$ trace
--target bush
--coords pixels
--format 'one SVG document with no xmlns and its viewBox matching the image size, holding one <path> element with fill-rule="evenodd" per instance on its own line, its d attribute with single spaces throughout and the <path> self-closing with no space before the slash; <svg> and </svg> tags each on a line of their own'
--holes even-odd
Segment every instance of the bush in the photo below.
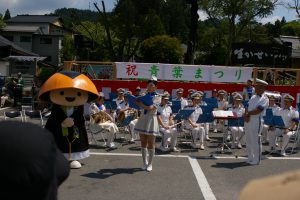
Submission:
<svg viewBox="0 0 300 200">
<path fill-rule="evenodd" d="M 182 63 L 183 59 L 183 51 L 180 44 L 180 41 L 176 38 L 165 35 L 159 35 L 161 36 L 157 36 L 151 37 L 143 41 L 141 45 L 140 50 L 141 58 L 143 62 L 162 63 Z"/>
</svg>

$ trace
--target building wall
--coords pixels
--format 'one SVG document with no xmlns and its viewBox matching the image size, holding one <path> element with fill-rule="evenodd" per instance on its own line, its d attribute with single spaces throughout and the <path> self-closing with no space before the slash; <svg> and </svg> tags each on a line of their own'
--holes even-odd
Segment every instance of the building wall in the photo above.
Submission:
<svg viewBox="0 0 300 200">
<path fill-rule="evenodd" d="M 0 61 L 0 72 L 2 76 L 9 76 L 9 62 L 5 61 Z"/>
<path fill-rule="evenodd" d="M 13 37 L 13 38 L 12 42 L 26 50 L 31 51 L 32 51 L 32 33 L 13 32 L 3 32 L 2 35 L 7 38 Z M 27 40 L 24 40 L 25 39 Z"/>
<path fill-rule="evenodd" d="M 58 66 L 60 63 L 60 51 L 62 47 L 61 46 L 61 42 L 63 38 L 62 36 L 48 35 L 34 35 L 33 40 L 33 52 L 38 54 L 41 56 L 47 57 L 49 58 L 45 61 L 53 65 Z M 47 43 L 50 42 L 51 40 L 51 43 Z"/>
</svg>

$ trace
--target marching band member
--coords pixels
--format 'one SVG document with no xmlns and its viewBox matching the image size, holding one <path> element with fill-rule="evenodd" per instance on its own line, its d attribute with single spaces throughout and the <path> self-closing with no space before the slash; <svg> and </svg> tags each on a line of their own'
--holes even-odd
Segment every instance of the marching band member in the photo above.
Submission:
<svg viewBox="0 0 300 200">
<path fill-rule="evenodd" d="M 173 99 L 173 101 L 181 101 L 181 109 L 182 109 L 188 105 L 188 101 L 184 98 L 183 97 L 183 93 L 184 89 L 182 88 L 178 88 L 176 91 L 176 98 Z"/>
<path fill-rule="evenodd" d="M 141 91 L 141 90 L 140 86 L 137 86 L 135 90 L 135 96 L 138 97 L 142 96 Z"/>
<path fill-rule="evenodd" d="M 152 77 L 148 82 L 147 87 L 147 95 L 148 95 L 152 98 L 153 104 L 151 105 L 145 105 L 140 101 L 136 101 L 136 104 L 144 109 L 141 114 L 141 115 L 136 124 L 134 130 L 140 135 L 142 156 L 144 165 L 142 169 L 149 171 L 152 171 L 152 165 L 153 159 L 155 152 L 155 136 L 159 135 L 159 126 L 157 116 L 157 106 L 160 102 L 160 96 L 154 91 L 156 91 L 158 82 L 156 77 Z M 149 154 L 149 156 L 146 155 Z"/>
<path fill-rule="evenodd" d="M 252 85 L 252 80 L 248 80 L 247 82 L 247 86 L 243 88 L 243 93 L 242 91 L 243 99 L 247 101 L 254 95 L 255 91 L 255 89 Z"/>
<path fill-rule="evenodd" d="M 214 98 L 217 99 L 218 97 L 218 93 L 216 89 L 213 89 L 212 92 L 212 97 L 210 98 Z"/>
<path fill-rule="evenodd" d="M 228 93 L 224 90 L 219 90 L 218 93 L 218 108 L 215 110 L 227 110 L 228 106 L 228 102 L 225 98 L 225 95 Z M 218 126 L 219 124 L 219 129 L 222 129 L 222 132 L 224 132 L 224 120 L 217 120 L 217 121 L 215 120 L 213 124 L 214 126 L 214 133 L 217 133 L 218 131 Z"/>
<path fill-rule="evenodd" d="M 203 126 L 204 124 L 205 136 L 205 140 L 210 141 L 209 134 L 209 123 L 204 123 Z M 200 95 L 200 101 L 199 105 L 202 106 L 207 106 L 207 103 L 204 101 L 203 100 L 204 93 L 202 91 L 198 91 L 198 92 Z"/>
<path fill-rule="evenodd" d="M 135 133 L 134 128 L 138 120 L 137 117 L 138 119 L 138 110 L 129 107 L 128 100 L 126 97 L 126 95 L 132 95 L 131 91 L 127 91 L 125 94 L 125 100 L 126 108 L 120 112 L 123 112 L 124 118 L 123 116 L 123 120 L 130 115 L 133 115 L 134 117 L 134 118 L 129 124 L 129 130 L 130 128 L 129 132 L 131 136 L 130 141 L 128 142 L 133 143 L 135 143 L 136 138 L 136 134 Z"/>
<path fill-rule="evenodd" d="M 266 87 L 268 83 L 262 80 L 258 79 L 256 79 L 256 83 L 255 88 L 256 94 L 252 96 L 248 103 L 248 110 L 246 110 L 244 115 L 245 125 L 246 145 L 248 158 L 247 163 L 251 165 L 257 165 L 260 163 L 261 149 L 261 144 L 260 137 L 262 130 L 263 120 L 263 116 L 267 107 L 268 107 L 269 102 L 268 97 L 264 94 Z"/>
<path fill-rule="evenodd" d="M 268 96 L 269 100 L 269 105 L 268 109 L 272 109 L 273 116 L 274 115 L 278 115 L 279 110 L 280 112 L 280 108 L 276 103 L 276 99 L 273 95 L 269 95 L 271 96 Z M 270 127 L 267 125 L 265 124 L 263 125 L 262 136 L 262 142 L 263 144 L 268 143 L 268 138 L 269 140 L 268 133 Z"/>
<path fill-rule="evenodd" d="M 160 149 L 162 151 L 166 151 L 168 150 L 167 145 L 168 139 L 171 138 L 171 143 L 170 150 L 176 152 L 180 151 L 176 148 L 177 138 L 177 130 L 175 126 L 174 128 L 174 123 L 172 117 L 172 110 L 170 106 L 168 105 L 168 101 L 170 96 L 169 93 L 164 93 L 162 96 L 162 98 L 160 106 L 159 105 L 157 113 L 158 115 L 158 121 L 160 125 L 160 131 L 162 134 L 162 145 Z"/>
<path fill-rule="evenodd" d="M 191 95 L 195 93 L 197 91 L 194 89 L 188 89 L 188 94 L 187 98 L 188 104 L 190 107 L 192 104 L 192 100 Z"/>
<path fill-rule="evenodd" d="M 236 148 L 236 144 L 237 142 L 237 146 L 240 150 L 242 147 L 242 146 L 240 142 L 240 138 L 241 139 L 243 135 L 244 129 L 242 126 L 233 126 L 235 127 L 230 127 L 230 129 L 232 136 L 232 143 L 231 147 L 232 149 Z M 243 100 L 241 95 L 240 94 L 236 92 L 234 96 L 233 95 L 234 100 L 232 108 L 229 108 L 229 110 L 233 111 L 237 116 L 239 118 L 243 116 L 245 112 L 245 108 L 243 106 L 241 102 Z"/>
<path fill-rule="evenodd" d="M 196 142 L 198 138 L 200 141 L 200 149 L 203 150 L 204 150 L 204 136 L 205 132 L 204 128 L 202 124 L 198 124 L 197 121 L 199 117 L 202 113 L 202 109 L 199 106 L 201 95 L 197 92 L 195 92 L 195 93 L 191 95 L 192 101 L 192 105 L 190 106 L 188 106 L 184 109 L 191 109 L 195 110 L 190 116 L 188 120 L 186 121 L 185 125 L 187 129 L 191 129 L 192 131 L 192 133 L 193 141 L 191 145 L 193 148 L 197 148 Z"/>
<path fill-rule="evenodd" d="M 106 111 L 106 109 L 104 103 L 104 97 L 100 94 L 98 98 L 95 102 L 91 104 L 89 109 L 91 118 L 90 117 L 90 122 L 93 123 L 97 124 L 100 128 L 107 130 L 109 133 L 107 141 L 108 147 L 112 149 L 116 149 L 117 148 L 113 140 L 115 135 L 118 131 L 118 128 L 115 123 L 113 123 L 114 120 L 113 119 Z"/>
<path fill-rule="evenodd" d="M 298 111 L 294 108 L 292 106 L 292 102 L 294 101 L 294 97 L 290 96 L 292 95 L 287 94 L 284 98 L 284 108 L 280 109 L 279 114 L 280 117 L 281 115 L 286 128 L 282 129 L 278 128 L 270 128 L 269 135 L 270 140 L 269 145 L 269 150 L 270 152 L 274 150 L 275 148 L 275 144 L 276 136 L 283 136 L 283 140 L 281 150 L 281 156 L 286 156 L 286 152 L 285 151 L 287 147 L 290 137 L 296 133 L 297 124 L 299 120 L 299 115 Z"/>
</svg>

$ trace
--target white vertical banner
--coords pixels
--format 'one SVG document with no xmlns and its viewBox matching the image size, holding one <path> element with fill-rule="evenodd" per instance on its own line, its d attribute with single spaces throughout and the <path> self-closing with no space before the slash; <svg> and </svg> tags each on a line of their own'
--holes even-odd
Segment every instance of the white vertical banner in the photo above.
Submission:
<svg viewBox="0 0 300 200">
<path fill-rule="evenodd" d="M 237 67 L 217 66 L 211 66 L 211 82 L 226 82 L 243 83 L 247 82 L 247 80 L 251 79 L 252 75 L 252 68 L 246 67 Z"/>
</svg>

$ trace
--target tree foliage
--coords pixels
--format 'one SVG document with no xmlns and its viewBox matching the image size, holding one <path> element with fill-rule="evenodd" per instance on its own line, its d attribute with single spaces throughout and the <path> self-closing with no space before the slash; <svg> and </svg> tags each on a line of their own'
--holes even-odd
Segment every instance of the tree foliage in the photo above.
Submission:
<svg viewBox="0 0 300 200">
<path fill-rule="evenodd" d="M 11 18 L 10 11 L 7 9 L 5 12 L 4 16 L 3 20 L 4 18 L 4 21 L 10 19 Z"/>
<path fill-rule="evenodd" d="M 135 60 L 149 62 L 149 60 L 156 62 L 183 62 L 181 43 L 188 47 L 186 55 L 185 63 L 221 65 L 230 64 L 231 52 L 231 47 L 234 42 L 249 42 L 263 44 L 270 44 L 275 41 L 273 40 L 281 35 L 289 35 L 298 36 L 300 33 L 299 22 L 288 22 L 284 19 L 278 20 L 274 23 L 262 24 L 257 21 L 261 18 L 271 15 L 278 0 L 193 0 L 149 0 L 145 1 L 135 0 L 117 0 L 113 10 L 108 12 L 104 10 L 104 5 L 95 3 L 95 7 L 97 11 L 70 9 L 64 8 L 56 10 L 54 14 L 60 15 L 66 27 L 78 34 L 82 34 L 87 40 L 92 41 L 92 46 L 75 50 L 77 58 L 83 60 L 114 61 L 130 61 Z M 209 17 L 203 21 L 198 20 L 198 8 L 207 13 Z M 176 50 L 168 52 L 172 43 L 177 43 L 177 45 L 173 45 Z M 69 55 L 66 51 L 63 55 Z M 167 38 L 172 38 L 175 42 Z M 152 48 L 156 45 L 156 49 Z"/>
<path fill-rule="evenodd" d="M 5 24 L 2 14 L 0 14 L 0 28 L 1 30 L 4 26 L 5 27 L 6 24 Z"/>
<path fill-rule="evenodd" d="M 160 35 L 162 36 L 157 36 L 151 37 L 143 41 L 141 45 L 140 51 L 141 57 L 141 61 L 146 62 L 153 62 L 158 63 L 156 62 L 165 63 L 181 63 L 183 60 L 183 54 L 182 49 L 180 45 L 180 41 L 176 38 L 165 35 Z"/>
</svg>

